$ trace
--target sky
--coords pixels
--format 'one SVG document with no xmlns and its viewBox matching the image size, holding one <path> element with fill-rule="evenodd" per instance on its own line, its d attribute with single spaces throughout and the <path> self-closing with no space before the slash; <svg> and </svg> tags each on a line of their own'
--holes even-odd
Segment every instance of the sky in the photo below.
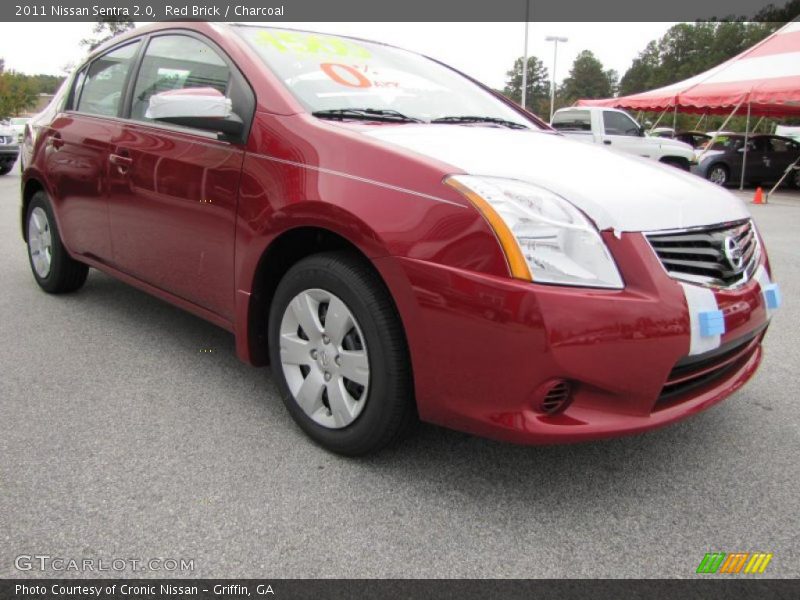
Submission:
<svg viewBox="0 0 800 600">
<path fill-rule="evenodd" d="M 494 88 L 503 88 L 506 73 L 512 66 L 515 59 L 523 54 L 525 23 L 281 23 L 282 26 L 361 37 L 392 44 L 431 56 L 460 70 Z M 555 79 L 562 82 L 577 54 L 584 49 L 591 50 L 607 68 L 615 69 L 622 76 L 633 60 L 649 41 L 661 37 L 673 23 L 564 23 L 534 22 L 529 24 L 529 54 L 541 58 L 550 73 L 553 67 L 553 45 L 543 39 L 549 35 L 568 37 L 568 43 L 559 43 Z M 5 59 L 6 68 L 28 73 L 63 74 L 65 65 L 79 63 L 85 51 L 78 42 L 91 34 L 92 23 L 63 23 L 0 23 L 0 58 Z"/>
</svg>

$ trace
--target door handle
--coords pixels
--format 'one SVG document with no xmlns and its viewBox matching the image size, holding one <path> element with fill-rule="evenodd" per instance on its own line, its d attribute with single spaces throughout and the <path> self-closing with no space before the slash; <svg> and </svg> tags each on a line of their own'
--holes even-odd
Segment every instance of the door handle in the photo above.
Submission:
<svg viewBox="0 0 800 600">
<path fill-rule="evenodd" d="M 131 157 L 120 154 L 111 153 L 109 156 L 109 161 L 112 165 L 116 166 L 118 171 L 121 175 L 125 175 L 128 171 L 133 162 Z"/>
<path fill-rule="evenodd" d="M 612 141 L 610 140 L 605 140 L 602 142 L 606 145 L 611 145 L 612 143 Z"/>
</svg>

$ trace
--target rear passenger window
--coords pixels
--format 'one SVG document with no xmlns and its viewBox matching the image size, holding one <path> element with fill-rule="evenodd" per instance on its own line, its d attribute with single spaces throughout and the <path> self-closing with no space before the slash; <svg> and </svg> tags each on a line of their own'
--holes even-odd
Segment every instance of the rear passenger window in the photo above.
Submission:
<svg viewBox="0 0 800 600">
<path fill-rule="evenodd" d="M 561 131 L 591 131 L 591 115 L 589 111 L 581 110 L 565 110 L 557 112 L 553 117 L 552 127 Z"/>
<path fill-rule="evenodd" d="M 230 70 L 225 62 L 209 45 L 192 37 L 181 35 L 166 35 L 153 38 L 148 46 L 140 68 L 134 92 L 131 110 L 131 119 L 148 120 L 145 116 L 151 96 L 166 91 L 191 88 L 212 88 L 226 95 L 230 78 Z"/>
<path fill-rule="evenodd" d="M 770 144 L 772 152 L 779 153 L 785 153 L 792 152 L 796 151 L 796 144 L 790 140 L 782 138 L 770 138 Z"/>
<path fill-rule="evenodd" d="M 112 51 L 94 60 L 89 67 L 87 73 L 78 84 L 80 88 L 76 87 L 76 95 L 79 93 L 76 110 L 85 113 L 106 116 L 117 116 L 121 105 L 123 90 L 127 75 L 138 49 L 140 42 L 137 41 Z"/>
</svg>

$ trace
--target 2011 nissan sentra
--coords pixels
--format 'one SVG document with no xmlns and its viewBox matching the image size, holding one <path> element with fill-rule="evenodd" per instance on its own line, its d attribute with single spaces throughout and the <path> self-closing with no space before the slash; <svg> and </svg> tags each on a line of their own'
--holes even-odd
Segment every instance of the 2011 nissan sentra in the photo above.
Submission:
<svg viewBox="0 0 800 600">
<path fill-rule="evenodd" d="M 743 203 L 723 189 L 676 169 L 569 140 L 481 84 L 435 60 L 379 43 L 300 31 L 201 23 L 157 23 L 114 38 L 77 69 L 50 122 L 41 128 L 22 180 L 22 230 L 35 280 L 48 293 L 80 289 L 92 266 L 234 332 L 238 356 L 252 365 L 270 364 L 291 416 L 309 436 L 328 449 L 349 455 L 375 451 L 397 439 L 416 418 L 492 438 L 522 443 L 572 442 L 643 431 L 687 417 L 729 396 L 751 378 L 762 358 L 761 341 L 780 298 L 759 233 Z"/>
</svg>

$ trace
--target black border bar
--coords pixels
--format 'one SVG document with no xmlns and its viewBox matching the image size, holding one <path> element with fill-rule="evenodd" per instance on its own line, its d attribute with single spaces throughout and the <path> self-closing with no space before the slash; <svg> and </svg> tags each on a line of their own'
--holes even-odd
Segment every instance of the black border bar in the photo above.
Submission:
<svg viewBox="0 0 800 600">
<path fill-rule="evenodd" d="M 0 598 L 18 600 L 208 600 L 216 599 L 235 600 L 255 599 L 298 600 L 421 600 L 425 599 L 448 600 L 536 600 L 540 599 L 577 600 L 597 600 L 607 598 L 623 598 L 699 600 L 736 600 L 740 598 L 751 598 L 777 600 L 795 600 L 800 597 L 800 580 L 763 579 L 745 575 L 719 576 L 710 575 L 692 579 L 608 579 L 602 580 L 580 579 L 497 580 L 397 579 L 314 580 L 306 579 L 159 579 L 0 579 Z M 144 593 L 124 593 L 123 587 L 147 589 Z M 69 592 L 81 587 L 85 592 Z M 25 592 L 18 586 L 27 586 Z"/>
<path fill-rule="evenodd" d="M 183 19 L 238 22 L 252 21 L 289 22 L 493 22 L 524 21 L 526 17 L 526 0 L 398 0 L 393 1 L 373 0 L 4 0 L 0 4 L 0 20 L 10 22 L 75 21 L 97 21 L 103 18 L 119 18 L 137 21 L 157 21 Z M 797 16 L 787 14 L 797 9 L 797 0 L 673 0 L 667 2 L 651 0 L 576 0 L 570 3 L 559 0 L 527 0 L 529 4 L 529 20 L 541 22 L 566 21 L 595 22 L 690 21 L 710 19 L 728 20 L 738 18 L 749 20 L 772 20 L 787 21 Z"/>
</svg>

